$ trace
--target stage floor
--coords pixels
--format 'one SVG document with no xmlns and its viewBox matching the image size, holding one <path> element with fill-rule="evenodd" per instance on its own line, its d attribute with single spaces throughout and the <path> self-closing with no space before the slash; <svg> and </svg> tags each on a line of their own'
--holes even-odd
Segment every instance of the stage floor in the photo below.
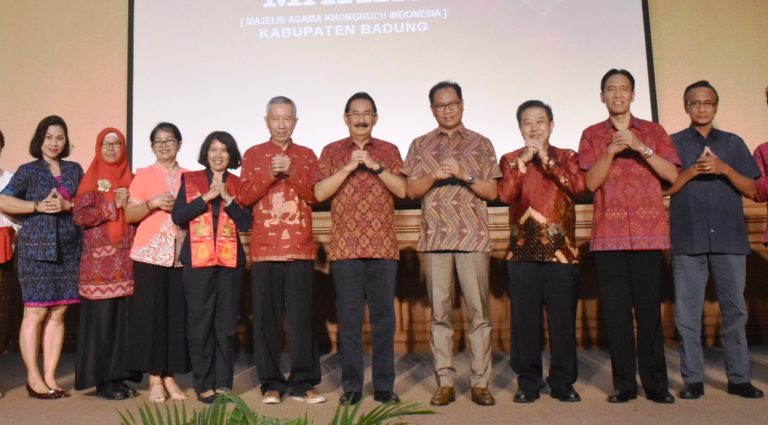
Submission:
<svg viewBox="0 0 768 425">
<path fill-rule="evenodd" d="M 550 398 L 548 389 L 543 390 L 541 399 L 532 404 L 516 404 L 511 401 L 517 388 L 515 376 L 508 365 L 508 354 L 500 352 L 494 353 L 491 389 L 498 403 L 492 407 L 480 407 L 473 404 L 469 396 L 468 371 L 469 353 L 457 353 L 456 364 L 460 378 L 457 384 L 457 401 L 449 406 L 435 409 L 438 415 L 410 417 L 405 420 L 413 424 L 599 424 L 620 422 L 624 424 L 741 424 L 768 424 L 768 398 L 749 400 L 727 394 L 722 349 L 705 350 L 707 374 L 704 396 L 698 400 L 678 400 L 670 405 L 655 404 L 641 397 L 626 404 L 615 405 L 606 402 L 606 396 L 611 391 L 610 360 L 606 350 L 579 350 L 579 379 L 575 386 L 584 401 L 577 403 L 562 403 Z M 25 372 L 18 352 L 0 356 L 0 389 L 6 396 L 0 400 L 0 424 L 26 425 L 49 424 L 116 424 L 120 422 L 116 411 L 130 410 L 135 413 L 138 399 L 107 401 L 90 394 L 94 391 L 72 392 L 71 398 L 48 401 L 29 399 L 25 390 Z M 322 356 L 323 381 L 317 388 L 330 399 L 326 404 L 311 405 L 285 398 L 281 405 L 264 406 L 260 402 L 257 376 L 250 354 L 240 354 L 236 366 L 235 391 L 262 415 L 283 418 L 294 418 L 305 413 L 319 425 L 329 423 L 341 394 L 339 357 L 334 354 Z M 417 401 L 427 406 L 435 385 L 431 367 L 432 357 L 427 354 L 399 354 L 396 359 L 397 377 L 395 389 L 403 401 Z M 768 393 L 768 345 L 751 348 L 753 383 Z M 679 358 L 675 349 L 667 349 L 667 360 L 672 394 L 676 396 L 682 384 L 679 372 Z M 64 354 L 60 367 L 59 382 L 66 388 L 72 388 L 74 381 L 74 354 Z M 366 358 L 366 396 L 361 411 L 369 410 L 378 404 L 371 399 L 370 358 Z M 191 373 L 177 378 L 189 396 L 188 409 L 200 407 L 191 388 Z M 144 398 L 146 393 L 146 381 L 136 385 Z"/>
</svg>

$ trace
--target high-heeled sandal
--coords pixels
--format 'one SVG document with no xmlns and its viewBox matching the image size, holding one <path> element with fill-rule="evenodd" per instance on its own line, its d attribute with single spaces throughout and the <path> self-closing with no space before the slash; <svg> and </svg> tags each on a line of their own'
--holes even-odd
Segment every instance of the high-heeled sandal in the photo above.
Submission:
<svg viewBox="0 0 768 425">
<path fill-rule="evenodd" d="M 175 382 L 170 385 L 164 383 L 166 389 L 172 400 L 186 400 L 187 396 L 178 386 Z"/>
<path fill-rule="evenodd" d="M 157 384 L 151 386 L 149 390 L 149 401 L 156 403 L 162 403 L 166 401 L 166 397 L 165 390 L 162 384 Z"/>
</svg>

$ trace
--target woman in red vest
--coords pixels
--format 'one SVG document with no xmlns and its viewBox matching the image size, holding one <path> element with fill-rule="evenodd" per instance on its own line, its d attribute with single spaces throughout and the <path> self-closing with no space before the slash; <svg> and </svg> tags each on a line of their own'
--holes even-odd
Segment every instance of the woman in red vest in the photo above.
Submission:
<svg viewBox="0 0 768 425">
<path fill-rule="evenodd" d="M 183 265 L 183 284 L 187 308 L 187 341 L 198 400 L 204 403 L 212 403 L 217 393 L 231 391 L 233 379 L 234 341 L 238 317 L 239 296 L 245 270 L 246 259 L 238 232 L 250 230 L 252 221 L 251 209 L 242 207 L 235 199 L 240 183 L 240 178 L 226 170 L 240 168 L 241 156 L 235 139 L 228 132 L 216 131 L 207 136 L 201 148 L 198 162 L 205 166 L 205 170 L 184 173 L 172 212 L 173 222 L 188 232 L 181 249 L 180 260 Z"/>
</svg>

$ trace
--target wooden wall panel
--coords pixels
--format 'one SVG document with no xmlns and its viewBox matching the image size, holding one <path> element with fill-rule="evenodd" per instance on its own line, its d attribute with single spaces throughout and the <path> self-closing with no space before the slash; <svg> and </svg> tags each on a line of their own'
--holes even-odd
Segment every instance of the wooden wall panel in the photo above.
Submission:
<svg viewBox="0 0 768 425">
<path fill-rule="evenodd" d="M 429 327 L 430 309 L 415 247 L 418 236 L 420 210 L 403 210 L 396 213 L 396 224 L 401 253 L 396 300 L 397 328 L 395 343 L 397 352 L 429 351 Z M 762 343 L 768 335 L 768 287 L 764 284 L 768 273 L 768 250 L 760 243 L 766 222 L 765 205 L 745 201 L 745 210 L 750 242 L 754 251 L 748 258 L 748 275 L 745 296 L 749 305 L 750 319 L 747 328 L 750 341 Z M 578 205 L 577 210 L 577 224 L 576 235 L 582 254 L 580 285 L 580 297 L 577 310 L 577 338 L 580 347 L 604 346 L 605 342 L 602 334 L 599 290 L 596 279 L 594 261 L 588 250 L 592 213 L 592 205 Z M 491 261 L 491 297 L 490 308 L 495 350 L 508 350 L 510 338 L 510 311 L 504 257 L 509 234 L 507 209 L 502 207 L 489 207 L 493 250 Z M 315 213 L 315 232 L 319 255 L 316 274 L 323 287 L 332 285 L 324 254 L 329 240 L 330 222 L 329 213 Z M 674 324 L 674 294 L 671 273 L 667 259 L 662 285 L 662 301 L 661 310 L 667 344 L 675 345 L 677 340 Z M 707 344 L 720 344 L 719 309 L 711 287 L 707 292 L 703 321 L 703 336 Z M 456 331 L 455 338 L 457 350 L 463 350 L 468 343 L 466 314 L 461 297 L 457 297 L 453 316 Z M 336 340 L 336 321 L 327 319 L 336 315 L 324 314 L 317 318 L 325 321 L 325 341 L 332 343 L 324 349 L 334 349 Z M 319 304 L 326 309 L 334 303 L 334 299 L 321 292 Z M 367 340 L 369 330 L 366 324 L 364 330 Z"/>
<path fill-rule="evenodd" d="M 419 261 L 419 254 L 414 250 L 418 239 L 420 210 L 401 210 L 396 212 L 396 224 L 401 253 L 395 302 L 396 316 L 395 347 L 398 352 L 429 352 L 429 329 L 430 309 Z M 748 337 L 751 343 L 765 343 L 768 339 L 768 251 L 761 242 L 766 222 L 766 205 L 745 201 L 745 211 L 750 243 L 754 251 L 747 259 L 747 281 L 745 296 L 749 308 Z M 583 254 L 580 279 L 580 295 L 577 311 L 577 339 L 580 347 L 588 348 L 605 344 L 601 327 L 600 299 L 593 258 L 587 250 L 592 217 L 590 205 L 578 205 L 576 238 Z M 510 310 L 504 258 L 508 236 L 507 209 L 503 207 L 489 207 L 493 250 L 491 261 L 491 296 L 490 307 L 494 350 L 510 350 Z M 314 213 L 314 229 L 318 252 L 315 272 L 316 298 L 315 303 L 317 330 L 323 352 L 336 350 L 337 324 L 335 305 L 335 295 L 327 254 L 331 221 L 329 212 Z M 0 287 L 2 293 L 0 309 L 0 349 L 18 350 L 17 339 L 19 322 L 21 315 L 20 295 L 14 273 L 6 267 Z M 663 279 L 661 312 L 666 340 L 669 345 L 677 344 L 674 324 L 674 296 L 670 270 L 667 264 Z M 721 344 L 719 310 L 713 290 L 708 288 L 703 317 L 703 337 L 708 346 Z M 241 300 L 241 319 L 238 331 L 238 348 L 249 352 L 252 348 L 250 277 L 244 279 Z M 466 315 L 461 296 L 456 297 L 454 315 L 456 350 L 464 350 L 468 345 Z M 78 307 L 72 306 L 67 316 L 66 350 L 74 350 L 79 312 Z M 366 322 L 363 326 L 365 342 L 370 341 L 370 328 Z M 243 242 L 249 247 L 250 235 L 243 235 Z"/>
</svg>

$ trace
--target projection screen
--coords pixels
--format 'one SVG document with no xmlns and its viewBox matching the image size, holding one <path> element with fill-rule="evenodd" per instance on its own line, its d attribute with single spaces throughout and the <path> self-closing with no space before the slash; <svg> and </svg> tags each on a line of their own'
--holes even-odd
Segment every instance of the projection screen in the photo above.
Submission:
<svg viewBox="0 0 768 425">
<path fill-rule="evenodd" d="M 178 158 L 181 166 L 199 170 L 196 160 L 203 138 L 214 129 L 232 132 L 242 151 L 269 138 L 264 119 L 266 102 L 275 95 L 289 96 L 297 103 L 299 119 L 293 141 L 312 148 L 318 155 L 324 145 L 348 135 L 342 118 L 345 101 L 355 92 L 368 91 L 377 102 L 379 119 L 373 136 L 396 143 L 404 157 L 412 139 L 436 127 L 427 96 L 429 88 L 440 80 L 455 80 L 464 90 L 464 125 L 491 138 L 498 156 L 522 146 L 515 115 L 516 107 L 527 99 L 539 99 L 553 106 L 555 125 L 551 144 L 576 149 L 582 129 L 608 116 L 599 98 L 599 79 L 610 68 L 628 68 L 636 78 L 636 97 L 631 111 L 638 117 L 652 119 L 652 94 L 642 0 L 342 0 L 133 0 L 131 19 L 129 118 L 133 168 L 149 166 L 154 160 L 149 143 L 149 132 L 160 120 L 177 123 L 185 140 Z"/>
</svg>

